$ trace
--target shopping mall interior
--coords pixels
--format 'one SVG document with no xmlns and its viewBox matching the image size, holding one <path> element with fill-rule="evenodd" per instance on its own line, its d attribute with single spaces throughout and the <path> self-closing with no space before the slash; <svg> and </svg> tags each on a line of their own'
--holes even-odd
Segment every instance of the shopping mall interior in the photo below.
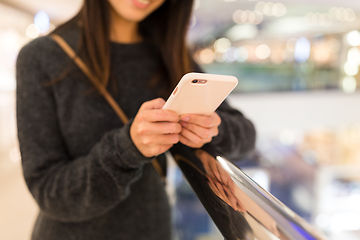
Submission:
<svg viewBox="0 0 360 240">
<path fill-rule="evenodd" d="M 257 131 L 256 150 L 244 159 L 240 159 L 236 164 L 259 184 L 311 224 L 322 231 L 332 240 L 360 240 L 360 112 L 357 107 L 360 102 L 359 86 L 360 82 L 360 4 L 355 0 L 277 0 L 273 2 L 253 0 L 195 0 L 188 35 L 189 46 L 194 58 L 206 73 L 233 75 L 240 81 L 228 98 L 230 104 L 237 108 L 253 122 Z M 23 46 L 34 39 L 45 35 L 76 14 L 82 4 L 82 0 L 0 0 L 0 240 L 29 240 L 38 209 L 25 184 L 22 173 L 16 126 L 16 93 L 15 66 L 18 53 Z M 173 212 L 174 240 L 189 240 L 222 239 L 218 231 L 175 165 L 169 164 L 169 191 Z"/>
</svg>

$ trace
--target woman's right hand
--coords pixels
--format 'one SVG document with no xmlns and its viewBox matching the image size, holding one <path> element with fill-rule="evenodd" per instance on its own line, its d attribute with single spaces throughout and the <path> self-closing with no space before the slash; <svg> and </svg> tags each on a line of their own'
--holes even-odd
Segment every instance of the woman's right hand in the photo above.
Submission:
<svg viewBox="0 0 360 240">
<path fill-rule="evenodd" d="M 134 120 L 130 129 L 130 135 L 132 140 L 139 151 L 146 157 L 151 157 L 159 155 L 165 152 L 179 141 L 179 133 L 181 132 L 182 128 L 179 122 L 180 120 L 178 114 L 173 111 L 161 109 L 165 103 L 164 99 L 158 98 L 153 100 L 143 103 L 138 112 Z"/>
</svg>

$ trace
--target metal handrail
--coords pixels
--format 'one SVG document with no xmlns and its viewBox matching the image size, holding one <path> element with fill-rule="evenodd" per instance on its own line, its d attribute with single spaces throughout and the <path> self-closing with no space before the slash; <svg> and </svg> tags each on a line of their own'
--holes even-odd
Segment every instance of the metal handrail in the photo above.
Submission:
<svg viewBox="0 0 360 240">
<path fill-rule="evenodd" d="M 173 156 L 192 188 L 225 239 L 230 240 L 273 240 L 277 239 L 284 240 L 323 240 L 327 239 L 324 235 L 304 220 L 275 197 L 261 187 L 235 165 L 223 157 L 218 155 L 212 147 L 208 145 L 203 149 L 191 149 L 181 144 L 177 144 L 170 150 Z"/>
</svg>

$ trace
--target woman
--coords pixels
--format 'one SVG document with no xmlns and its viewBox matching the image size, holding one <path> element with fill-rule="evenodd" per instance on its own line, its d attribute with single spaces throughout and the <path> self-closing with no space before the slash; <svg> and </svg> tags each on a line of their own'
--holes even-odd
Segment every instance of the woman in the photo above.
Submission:
<svg viewBox="0 0 360 240">
<path fill-rule="evenodd" d="M 17 104 L 18 132 L 25 180 L 40 209 L 31 239 L 148 239 L 171 239 L 170 209 L 162 181 L 150 163 L 156 155 L 164 168 L 163 153 L 179 142 L 193 148 L 199 148 L 210 141 L 226 154 L 236 157 L 253 149 L 255 136 L 253 125 L 238 112 L 224 103 L 217 112 L 209 116 L 192 115 L 180 116 L 171 111 L 161 110 L 165 101 L 161 97 L 166 97 L 184 73 L 197 70 L 186 49 L 185 38 L 191 13 L 192 0 L 85 0 L 82 8 L 76 17 L 57 29 L 55 33 L 61 36 L 71 46 L 86 63 L 91 71 L 109 91 L 130 119 L 127 124 L 123 124 L 108 104 L 56 43 L 48 36 L 36 39 L 23 48 L 19 55 L 17 65 Z"/>
</svg>

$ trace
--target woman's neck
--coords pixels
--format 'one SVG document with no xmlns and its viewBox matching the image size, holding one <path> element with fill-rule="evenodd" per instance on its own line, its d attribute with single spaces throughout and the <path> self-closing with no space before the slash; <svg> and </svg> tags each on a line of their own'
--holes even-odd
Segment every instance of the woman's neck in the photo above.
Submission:
<svg viewBox="0 0 360 240">
<path fill-rule="evenodd" d="M 123 43 L 135 43 L 140 42 L 143 40 L 141 36 L 138 31 L 138 23 L 136 22 L 131 22 L 124 19 L 122 17 L 115 13 L 115 12 L 112 8 L 111 11 L 110 9 L 111 13 L 110 34 L 110 40 L 114 42 Z"/>
</svg>

